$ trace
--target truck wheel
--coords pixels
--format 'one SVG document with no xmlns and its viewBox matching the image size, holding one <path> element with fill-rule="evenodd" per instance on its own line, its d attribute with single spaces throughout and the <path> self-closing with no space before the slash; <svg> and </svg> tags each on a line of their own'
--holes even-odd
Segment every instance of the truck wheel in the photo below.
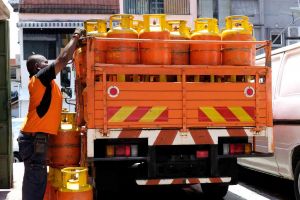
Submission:
<svg viewBox="0 0 300 200">
<path fill-rule="evenodd" d="M 297 200 L 300 200 L 300 175 L 299 177 L 300 171 L 300 161 L 298 161 L 296 165 L 296 167 L 294 173 L 294 190 L 295 196 Z"/>
<path fill-rule="evenodd" d="M 216 199 L 221 199 L 227 194 L 229 185 L 213 184 L 201 184 L 202 192 L 203 192 L 205 196 Z"/>
</svg>

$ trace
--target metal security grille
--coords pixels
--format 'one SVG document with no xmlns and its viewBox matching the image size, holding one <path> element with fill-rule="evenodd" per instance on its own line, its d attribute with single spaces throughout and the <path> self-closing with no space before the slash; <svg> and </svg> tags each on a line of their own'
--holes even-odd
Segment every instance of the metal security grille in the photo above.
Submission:
<svg viewBox="0 0 300 200">
<path fill-rule="evenodd" d="M 189 15 L 190 13 L 190 0 L 124 0 L 124 13 L 131 14 L 156 14 L 163 13 L 173 15 Z"/>
</svg>

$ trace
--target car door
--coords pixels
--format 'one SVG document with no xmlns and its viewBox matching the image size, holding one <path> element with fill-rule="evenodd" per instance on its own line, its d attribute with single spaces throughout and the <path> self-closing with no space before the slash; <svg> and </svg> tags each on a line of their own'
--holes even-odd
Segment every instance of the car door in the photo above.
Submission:
<svg viewBox="0 0 300 200">
<path fill-rule="evenodd" d="M 278 151 L 275 140 L 279 137 L 276 136 L 276 131 L 274 128 L 273 133 L 274 131 L 274 135 L 275 149 L 274 156 L 271 157 L 245 158 L 238 159 L 238 163 L 249 168 L 268 173 L 278 176 L 280 175 L 279 173 L 278 166 L 276 160 L 276 152 Z M 273 99 L 275 98 L 276 94 L 278 78 L 278 76 L 280 69 L 282 60 L 284 53 L 277 53 L 279 54 L 272 55 L 272 93 Z M 257 137 L 256 144 L 256 149 L 260 151 L 267 152 L 268 148 L 268 143 L 266 138 L 262 137 Z M 256 65 L 260 66 L 264 66 L 265 59 L 264 58 L 256 60 Z M 273 111 L 275 106 L 275 105 L 273 100 Z"/>
</svg>

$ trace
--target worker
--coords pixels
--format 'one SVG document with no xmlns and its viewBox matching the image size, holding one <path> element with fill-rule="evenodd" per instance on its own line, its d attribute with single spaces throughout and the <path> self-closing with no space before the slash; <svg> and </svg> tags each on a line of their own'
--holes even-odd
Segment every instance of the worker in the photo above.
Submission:
<svg viewBox="0 0 300 200">
<path fill-rule="evenodd" d="M 26 63 L 30 78 L 28 88 L 30 96 L 28 113 L 20 132 L 18 139 L 20 156 L 24 162 L 24 173 L 22 191 L 22 200 L 42 200 L 46 189 L 47 177 L 47 168 L 46 164 L 48 136 L 49 134 L 56 135 L 59 129 L 60 121 L 60 117 L 62 109 L 62 95 L 58 86 L 54 80 L 56 76 L 67 64 L 71 60 L 77 44 L 84 31 L 83 29 L 76 28 L 71 39 L 53 63 L 49 64 L 47 59 L 44 56 L 36 54 L 29 56 Z"/>
</svg>

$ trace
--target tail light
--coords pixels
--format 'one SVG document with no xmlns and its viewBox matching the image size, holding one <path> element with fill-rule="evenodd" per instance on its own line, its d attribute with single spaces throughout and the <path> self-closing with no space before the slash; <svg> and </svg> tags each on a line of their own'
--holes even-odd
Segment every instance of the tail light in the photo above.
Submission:
<svg viewBox="0 0 300 200">
<path fill-rule="evenodd" d="M 224 155 L 228 155 L 245 154 L 250 154 L 252 151 L 252 144 L 250 143 L 233 143 L 229 144 L 223 144 L 223 153 Z"/>
<path fill-rule="evenodd" d="M 107 145 L 106 148 L 106 157 L 134 157 L 138 156 L 138 145 L 134 145 L 126 144 L 127 145 L 121 144 L 117 144 L 119 145 Z"/>
<path fill-rule="evenodd" d="M 113 157 L 115 153 L 114 149 L 114 145 L 107 145 L 106 148 L 106 157 Z"/>
<path fill-rule="evenodd" d="M 208 151 L 206 150 L 200 150 L 196 151 L 196 158 L 208 158 Z"/>
<path fill-rule="evenodd" d="M 229 147 L 229 153 L 232 154 L 240 154 L 244 153 L 244 144 L 230 144 Z"/>
</svg>

